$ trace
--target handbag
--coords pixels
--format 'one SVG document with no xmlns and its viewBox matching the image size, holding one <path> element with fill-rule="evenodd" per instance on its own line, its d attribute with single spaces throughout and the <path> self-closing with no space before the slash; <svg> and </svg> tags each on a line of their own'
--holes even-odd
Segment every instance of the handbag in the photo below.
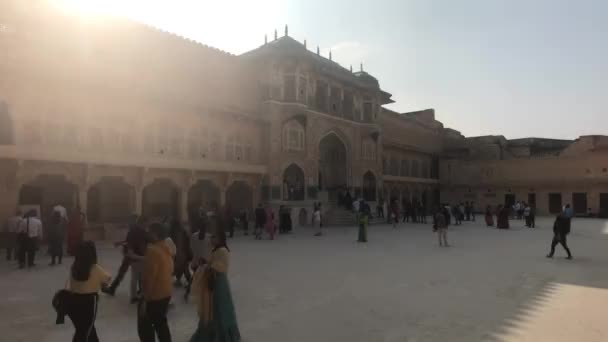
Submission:
<svg viewBox="0 0 608 342">
<path fill-rule="evenodd" d="M 52 301 L 52 305 L 55 310 L 57 314 L 56 320 L 55 324 L 65 324 L 65 316 L 67 313 L 67 309 L 68 305 L 67 303 L 68 297 L 71 293 L 65 289 L 61 289 L 56 292 L 53 297 Z"/>
</svg>

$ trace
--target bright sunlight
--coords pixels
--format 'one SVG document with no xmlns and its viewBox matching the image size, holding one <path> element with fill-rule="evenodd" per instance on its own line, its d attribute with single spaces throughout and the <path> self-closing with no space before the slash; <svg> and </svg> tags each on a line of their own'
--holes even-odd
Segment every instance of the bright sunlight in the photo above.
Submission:
<svg viewBox="0 0 608 342">
<path fill-rule="evenodd" d="M 82 16 L 83 19 L 107 16 L 115 16 L 124 17 L 178 34 L 233 53 L 241 53 L 259 46 L 263 41 L 264 34 L 270 35 L 275 28 L 281 29 L 285 24 L 285 9 L 280 0 L 261 0 L 257 1 L 243 0 L 221 1 L 199 0 L 94 0 L 47 0 L 69 14 Z"/>
</svg>

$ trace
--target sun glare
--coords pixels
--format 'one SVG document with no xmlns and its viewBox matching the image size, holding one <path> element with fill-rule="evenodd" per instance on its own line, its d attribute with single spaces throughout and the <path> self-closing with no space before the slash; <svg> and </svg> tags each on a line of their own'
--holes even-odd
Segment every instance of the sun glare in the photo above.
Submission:
<svg viewBox="0 0 608 342">
<path fill-rule="evenodd" d="M 63 11 L 86 19 L 94 17 L 124 17 L 203 42 L 209 45 L 235 53 L 240 53 L 256 47 L 263 41 L 264 34 L 272 34 L 273 29 L 278 28 L 280 32 L 286 20 L 285 5 L 279 0 L 234 0 L 228 1 L 206 0 L 47 0 Z"/>
<path fill-rule="evenodd" d="M 49 0 L 62 9 L 74 14 L 91 16 L 92 15 L 121 15 L 121 6 L 119 1 L 101 0 Z"/>
</svg>

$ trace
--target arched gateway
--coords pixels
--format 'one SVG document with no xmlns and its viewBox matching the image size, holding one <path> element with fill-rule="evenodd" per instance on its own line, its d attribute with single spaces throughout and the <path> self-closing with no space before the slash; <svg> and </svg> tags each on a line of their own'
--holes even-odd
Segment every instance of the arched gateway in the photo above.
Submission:
<svg viewBox="0 0 608 342">
<path fill-rule="evenodd" d="M 339 191 L 346 189 L 348 185 L 347 178 L 347 150 L 344 142 L 334 133 L 330 133 L 321 140 L 319 146 L 319 189 L 328 193 L 330 200 L 335 201 L 338 197 Z"/>
</svg>

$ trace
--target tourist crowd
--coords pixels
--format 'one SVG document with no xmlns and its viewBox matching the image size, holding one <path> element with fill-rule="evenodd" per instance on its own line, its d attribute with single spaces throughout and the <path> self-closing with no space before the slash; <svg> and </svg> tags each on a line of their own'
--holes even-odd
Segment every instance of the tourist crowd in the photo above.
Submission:
<svg viewBox="0 0 608 342">
<path fill-rule="evenodd" d="M 244 210 L 232 215 L 228 211 L 223 215 L 210 205 L 207 211 L 201 207 L 191 213 L 189 227 L 183 226 L 179 220 L 168 218 L 153 220 L 142 217 L 132 217 L 125 239 L 114 244 L 122 248 L 123 259 L 114 278 L 98 264 L 96 244 L 83 238 L 83 231 L 86 219 L 77 207 L 69 217 L 63 206 L 55 206 L 44 232 L 52 265 L 63 263 L 64 241 L 67 241 L 67 254 L 74 257 L 65 288 L 58 290 L 53 299 L 53 305 L 57 313 L 57 323 L 62 323 L 65 315 L 69 317 L 75 328 L 73 341 L 95 342 L 99 340 L 94 326 L 99 306 L 99 292 L 113 296 L 130 268 L 130 302 L 137 305 L 137 333 L 142 342 L 154 341 L 165 342 L 171 341 L 171 334 L 167 318 L 175 287 L 184 287 L 183 300 L 188 301 L 191 294 L 196 300 L 199 323 L 191 338 L 190 342 L 239 342 L 240 336 L 227 274 L 230 263 L 230 250 L 227 244 L 227 235 L 234 236 L 236 228 L 240 228 L 244 235 L 249 235 L 249 213 Z M 19 211 L 6 222 L 5 233 L 10 237 L 7 243 L 7 261 L 17 255 L 19 268 L 34 267 L 36 253 L 39 249 L 43 233 L 42 224 L 35 211 L 29 211 L 24 215 Z M 455 205 L 442 204 L 432 212 L 433 231 L 437 233 L 439 246 L 448 247 L 447 230 L 450 225 L 461 225 L 465 221 L 475 221 L 475 206 L 471 201 Z M 286 234 L 292 230 L 290 209 L 284 206 L 279 207 L 278 226 L 272 207 L 259 204 L 254 211 L 254 239 L 259 240 L 266 235 L 273 241 L 277 232 Z M 425 203 L 403 201 L 401 207 L 396 199 L 385 205 L 381 199 L 376 209 L 376 218 L 385 219 L 396 228 L 400 222 L 427 223 Z M 509 229 L 509 219 L 525 220 L 526 227 L 535 228 L 535 207 L 520 201 L 511 206 L 497 206 L 495 210 L 488 206 L 485 212 L 485 224 L 490 227 L 494 226 L 495 216 L 497 229 Z M 554 222 L 551 250 L 547 257 L 553 257 L 557 245 L 561 243 L 570 260 L 572 256 L 567 241 L 573 215 L 570 205 L 566 205 Z M 361 198 L 350 200 L 347 195 L 342 200 L 354 214 L 358 227 L 358 242 L 368 242 L 368 225 L 373 216 L 370 204 Z M 316 236 L 322 236 L 323 219 L 321 202 L 314 202 L 312 220 Z"/>
</svg>

